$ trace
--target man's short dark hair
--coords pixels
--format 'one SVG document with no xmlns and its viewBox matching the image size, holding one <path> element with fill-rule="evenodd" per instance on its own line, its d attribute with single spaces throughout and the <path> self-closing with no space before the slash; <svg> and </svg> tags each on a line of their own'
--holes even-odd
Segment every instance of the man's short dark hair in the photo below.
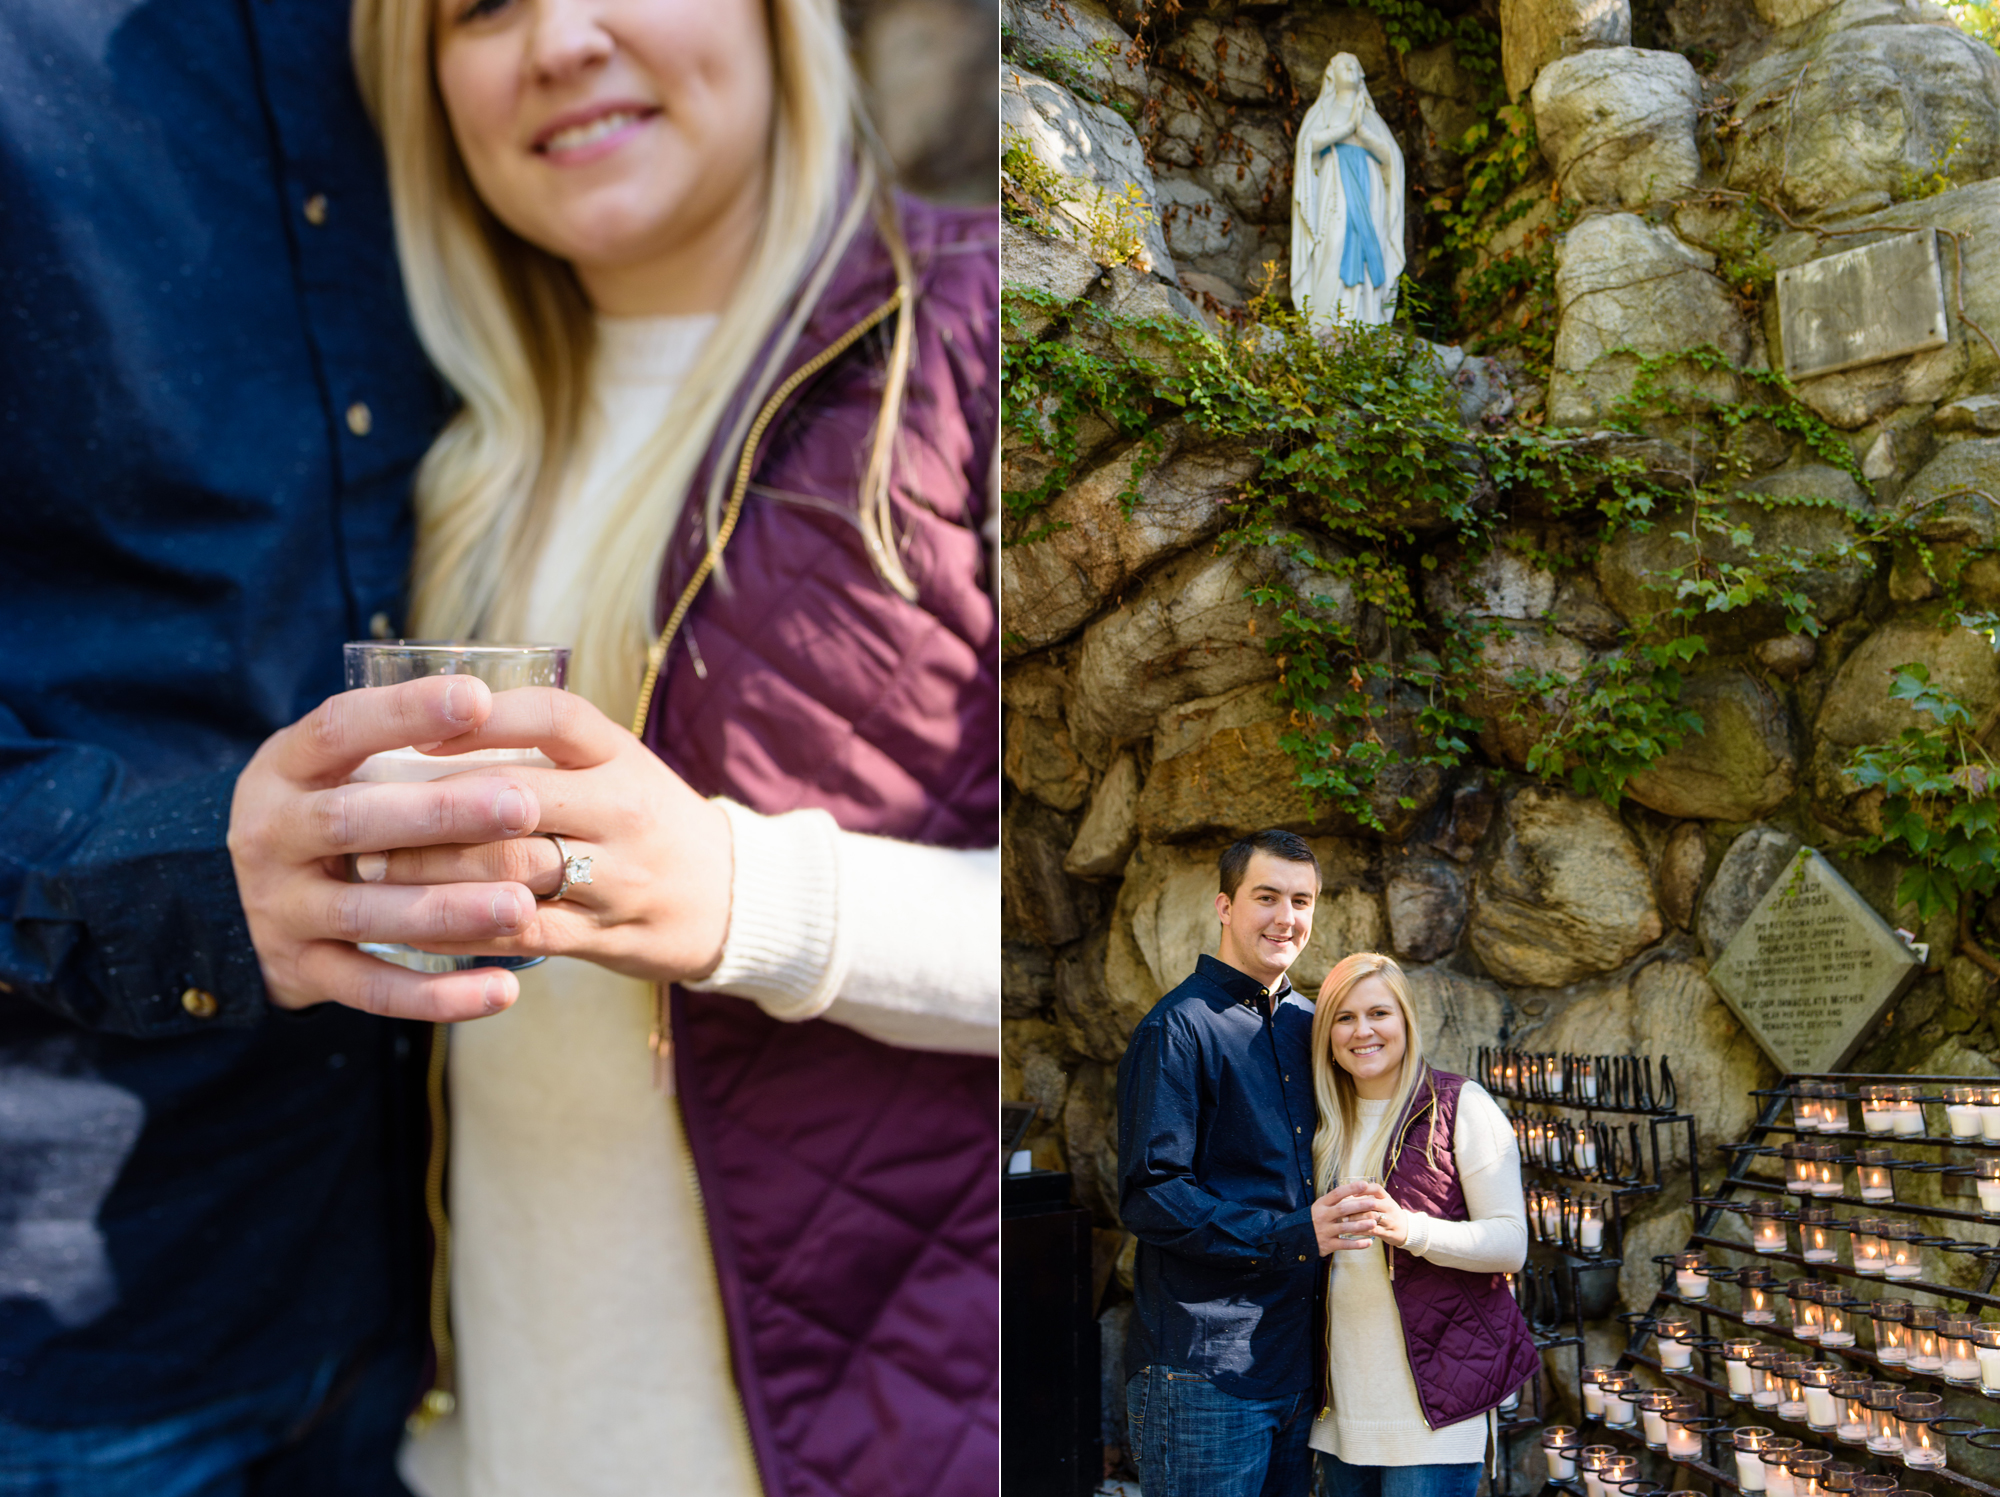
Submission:
<svg viewBox="0 0 2000 1497">
<path fill-rule="evenodd" d="M 1321 871 L 1316 857 L 1308 843 L 1298 835 L 1284 830 L 1266 829 L 1239 840 L 1223 852 L 1219 860 L 1220 891 L 1233 900 L 1253 854 L 1262 852 L 1284 860 L 1309 864 L 1313 868 L 1316 886 L 1321 880 Z"/>
</svg>

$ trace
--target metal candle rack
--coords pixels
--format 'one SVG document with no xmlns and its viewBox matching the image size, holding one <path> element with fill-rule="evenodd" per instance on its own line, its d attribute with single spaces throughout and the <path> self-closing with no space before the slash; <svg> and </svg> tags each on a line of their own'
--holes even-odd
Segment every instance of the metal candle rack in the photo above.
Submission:
<svg viewBox="0 0 2000 1497">
<path fill-rule="evenodd" d="M 2000 1245 L 1956 1239 L 1942 1229 L 1960 1222 L 2000 1223 L 2000 1195 L 1991 1213 L 1895 1200 L 1894 1174 L 1981 1178 L 1980 1160 L 2000 1160 L 2000 1137 L 1933 1135 L 1925 1109 L 1945 1107 L 1944 1087 L 1964 1087 L 1964 1077 L 1819 1074 L 1788 1076 L 1780 1086 L 1751 1093 L 1763 1100 L 1759 1117 L 1745 1141 L 1724 1147 L 1732 1163 L 1715 1193 L 1692 1200 L 1698 1218 L 1684 1254 L 1660 1255 L 1661 1287 L 1647 1313 L 1624 1315 L 1632 1331 L 1620 1368 L 1648 1367 L 1676 1390 L 1699 1396 L 1701 1417 L 1689 1425 L 1701 1438 L 1698 1457 L 1678 1463 L 1718 1490 L 1739 1490 L 1727 1435 L 1740 1424 L 1762 1425 L 1834 1453 L 1832 1459 L 1893 1478 L 1906 1490 L 1912 1477 L 1936 1490 L 2000 1495 L 2000 1489 L 1953 1468 L 1966 1447 L 2000 1451 L 2000 1379 L 1982 1396 L 1983 1379 L 1947 1378 L 1950 1362 L 1916 1368 L 1885 1327 L 1909 1311 L 1865 1313 L 1894 1295 L 1855 1296 L 1871 1282 L 1920 1292 L 1970 1313 L 1999 1308 Z M 1743 1402 L 1718 1373 L 1725 1337 L 1745 1337 L 1746 1331 L 1850 1375 L 1899 1384 L 1903 1393 L 1937 1393 L 1976 1413 L 1944 1413 L 1942 1403 L 1901 1423 L 1942 1454 L 1945 1465 L 1913 1469 L 1898 1455 L 1838 1433 L 1786 1415 L 1788 1400 L 1771 1407 Z M 1976 1289 L 1935 1282 L 1922 1276 L 1923 1257 L 1946 1254 L 1980 1265 Z M 1901 1089 L 1902 1128 L 1857 1116 L 1861 1102 L 1883 1089 Z M 1718 1230 L 1732 1213 L 1751 1216 L 1767 1237 L 1763 1249 Z M 1697 1282 L 1743 1285 L 1732 1308 L 1688 1292 Z M 1686 1367 L 1665 1367 L 1659 1327 L 1676 1321 L 1688 1323 L 1674 1353 Z M 1841 1333 L 1853 1341 L 1830 1346 L 1821 1340 L 1828 1303 L 1854 1322 Z M 1799 1290 L 1762 1284 L 1754 1269 L 1779 1267 Z M 1631 1432 L 1592 1426 L 1589 1439 L 1630 1443 Z M 1782 1178 L 1750 1171 L 1773 1158 L 1786 1162 Z M 1662 1487 L 1643 1481 L 1627 1488 L 1623 1497 L 1647 1497 Z M 1988 1164 L 1983 1179 L 2000 1179 L 2000 1170 Z M 1892 1338 L 1887 1359 L 1877 1332 Z M 1865 1251 L 1858 1269 L 1854 1249 L 1858 1238 Z M 1888 1161 L 1860 1151 L 1887 1150 Z M 1862 1184 L 1848 1190 L 1849 1169 Z M 1743 1260 L 1711 1262 L 1713 1253 Z M 1889 1264 L 1910 1272 L 1890 1277 Z M 1692 1484 L 1677 1471 L 1674 1486 Z"/>
<path fill-rule="evenodd" d="M 1695 1119 L 1678 1111 L 1678 1088 L 1667 1058 L 1543 1053 L 1483 1047 L 1477 1053 L 1475 1078 L 1506 1106 L 1520 1142 L 1524 1179 L 1529 1191 L 1530 1256 L 1524 1271 L 1509 1278 L 1542 1350 L 1575 1347 L 1580 1408 L 1585 1323 L 1603 1317 L 1589 1314 L 1584 1275 L 1614 1291 L 1616 1270 L 1622 1266 L 1623 1223 L 1627 1202 L 1659 1192 L 1673 1161 L 1672 1132 L 1683 1130 L 1690 1193 L 1697 1191 Z M 1520 1408 L 1500 1421 L 1503 1452 L 1516 1436 L 1542 1426 L 1543 1379 L 1537 1378 Z M 1503 1461 L 1494 1497 L 1508 1497 L 1507 1462 Z M 1589 1209 L 1599 1212 L 1595 1233 L 1587 1231 Z M 1529 1129 L 1538 1129 L 1539 1147 L 1531 1144 Z"/>
</svg>

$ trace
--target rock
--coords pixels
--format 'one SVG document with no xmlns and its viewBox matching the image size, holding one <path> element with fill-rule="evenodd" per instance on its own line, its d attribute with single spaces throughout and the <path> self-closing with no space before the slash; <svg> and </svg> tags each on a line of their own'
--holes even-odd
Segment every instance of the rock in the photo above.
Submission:
<svg viewBox="0 0 2000 1497">
<path fill-rule="evenodd" d="M 1537 783 L 1518 789 L 1505 804 L 1503 838 L 1494 861 L 1478 875 L 1468 933 L 1470 947 L 1494 978 L 1508 985 L 1554 987 L 1617 968 L 1660 937 L 1662 928 L 1644 860 L 1626 829 L 1600 801 L 1585 800 Z"/>
<path fill-rule="evenodd" d="M 1072 435 L 1074 453 L 1059 458 L 1054 441 L 1061 403 L 1055 396 L 1043 395 L 1024 398 L 1023 405 L 1033 413 L 1040 435 L 1031 441 L 1010 425 L 1002 430 L 1002 488 L 1008 495 L 1025 495 L 1043 488 L 1059 468 L 1066 468 L 1065 481 L 1090 465 L 1120 434 L 1099 415 L 1087 410 L 1077 414 Z M 1049 312 L 1009 299 L 1004 316 L 1013 320 L 1011 331 L 1041 335 L 1057 320 Z"/>
<path fill-rule="evenodd" d="M 1437 1067 L 1463 1075 L 1472 1072 L 1479 1047 L 1498 1045 L 1508 1009 L 1506 994 L 1494 984 L 1440 967 L 1411 966 L 1404 969 L 1425 1054 Z"/>
<path fill-rule="evenodd" d="M 1595 48 L 1629 48 L 1632 38 L 1632 21 L 1629 0 L 1499 0 L 1503 74 L 1509 98 L 1517 99 L 1530 90 L 1543 68 L 1557 59 Z"/>
<path fill-rule="evenodd" d="M 1936 628 L 1920 617 L 1891 619 L 1880 626 L 1840 665 L 1814 725 L 1817 737 L 1830 747 L 1851 747 L 1892 742 L 1906 727 L 1935 728 L 1934 719 L 1887 695 L 1899 666 L 1918 662 L 1928 667 L 1932 687 L 1947 690 L 1965 703 L 1982 732 L 2000 701 L 2000 672 L 1993 647 L 1982 633 L 1961 627 Z"/>
<path fill-rule="evenodd" d="M 1005 285 L 1049 296 L 1065 306 L 1077 302 L 1104 269 L 1085 249 L 1070 240 L 1046 236 L 1003 218 L 1002 227 L 1002 260 Z M 1018 317 L 1006 327 L 1009 339 L 1027 343 L 1040 337 L 1055 319 L 1055 312 L 1017 301 Z"/>
<path fill-rule="evenodd" d="M 1114 1065 L 1123 1055 L 1132 1029 L 1145 1009 L 1131 1011 L 1110 999 L 1106 974 L 1110 932 L 1101 927 L 1065 950 L 1055 963 L 1055 1014 L 1066 1044 L 1077 1053 Z"/>
<path fill-rule="evenodd" d="M 1140 777 L 1135 756 L 1128 751 L 1116 757 L 1097 788 L 1062 866 L 1073 876 L 1087 878 L 1119 877 L 1138 839 L 1136 814 L 1140 790 Z"/>
<path fill-rule="evenodd" d="M 1083 934 L 1083 922 L 1062 867 L 1062 858 L 1070 840 L 1069 828 L 1059 814 L 1031 797 L 1016 797 L 1002 816 L 1002 880 L 1003 926 L 1007 935 L 1059 946 Z"/>
<path fill-rule="evenodd" d="M 1165 429 L 1163 458 L 1134 480 L 1134 464 L 1144 460 L 1138 443 L 1115 450 L 1058 497 L 1022 522 L 1037 538 L 1010 544 L 1001 573 L 1001 597 L 1012 654 L 1037 649 L 1071 634 L 1150 566 L 1220 532 L 1225 507 L 1259 466 L 1260 456 L 1239 446 L 1186 443 L 1179 424 Z M 1129 505 L 1126 498 L 1136 487 L 1137 500 Z"/>
<path fill-rule="evenodd" d="M 1691 929 L 1706 865 L 1706 838 L 1701 824 L 1689 821 L 1674 827 L 1663 849 L 1655 877 L 1661 911 L 1677 927 L 1683 930 Z"/>
<path fill-rule="evenodd" d="M 1464 616 L 1519 620 L 1541 620 L 1554 609 L 1561 582 L 1559 575 L 1508 544 L 1510 533 L 1501 531 L 1484 554 L 1472 559 L 1461 556 L 1449 557 L 1422 577 L 1421 588 L 1425 603 L 1439 616 Z M 1546 536 L 1531 532 L 1521 536 L 1527 547 L 1539 549 Z"/>
<path fill-rule="evenodd" d="M 1069 1078 L 1062 1041 L 1056 1026 L 1040 1020 L 1003 1020 L 1003 1096 L 1008 1100 L 1034 1103 L 1042 1120 L 1060 1119 L 1069 1091 Z"/>
<path fill-rule="evenodd" d="M 1110 1003 L 1137 1022 L 1158 998 L 1190 974 L 1199 955 L 1215 950 L 1220 927 L 1213 904 L 1218 891 L 1217 848 L 1162 847 L 1142 841 L 1132 855 L 1118 897 L 1111 940 L 1107 950 L 1105 980 Z"/>
<path fill-rule="evenodd" d="M 1053 959 L 1047 948 L 1029 941 L 1005 940 L 1002 944 L 1001 975 L 1001 993 L 1004 1018 L 1008 1020 L 1035 1017 L 1044 1013 L 1053 989 Z"/>
<path fill-rule="evenodd" d="M 1185 72 L 1206 87 L 1211 87 L 1224 99 L 1241 103 L 1265 103 L 1272 102 L 1274 74 L 1271 54 L 1262 35 L 1248 24 L 1221 25 L 1207 18 L 1195 18 L 1170 40 L 1160 53 L 1162 61 Z"/>
<path fill-rule="evenodd" d="M 1048 659 L 1011 661 L 1003 674 L 1001 694 L 1004 706 L 1031 716 L 1056 719 L 1065 718 L 1068 686 L 1067 675 L 1059 665 Z"/>
<path fill-rule="evenodd" d="M 1898 515 L 1909 520 L 1931 553 L 1931 568 L 1945 584 L 1955 583 L 1966 602 L 1983 611 L 2000 607 L 2000 558 L 1989 551 L 2000 537 L 2000 439 L 1980 438 L 1959 441 L 1944 448 L 1911 479 L 1895 505 Z"/>
<path fill-rule="evenodd" d="M 1407 865 L 1387 882 L 1384 896 L 1393 951 L 1401 959 L 1412 962 L 1431 962 L 1448 955 L 1455 945 L 1466 919 L 1467 903 L 1463 874 L 1451 863 L 1425 859 Z"/>
<path fill-rule="evenodd" d="M 1967 367 L 1967 350 L 1963 344 L 1953 343 L 1930 351 L 1874 363 L 1836 373 L 1798 380 L 1795 387 L 1802 402 L 1832 425 L 1850 431 L 1864 427 L 1899 407 L 1930 404 L 1958 385 Z"/>
<path fill-rule="evenodd" d="M 1801 844 L 1792 834 L 1768 825 L 1756 825 L 1741 833 L 1726 852 L 1700 905 L 1697 931 L 1709 961 L 1716 961 L 1756 905 L 1792 860 Z"/>
<path fill-rule="evenodd" d="M 1118 356 L 1157 370 L 1161 378 L 1172 378 L 1184 372 L 1182 336 L 1199 341 L 1212 332 L 1203 314 L 1179 288 L 1123 265 L 1109 266 L 1087 295 L 1094 316 L 1072 318 L 1066 340 L 1081 350 L 1101 356 Z"/>
<path fill-rule="evenodd" d="M 1273 27 L 1278 55 L 1303 102 L 1317 96 L 1326 64 L 1340 52 L 1352 53 L 1361 64 L 1372 95 L 1383 98 L 1383 90 L 1395 81 L 1389 44 L 1379 19 L 1363 8 L 1327 10 L 1307 9 L 1288 11 Z"/>
<path fill-rule="evenodd" d="M 1251 588 L 1283 582 L 1317 602 L 1323 618 L 1352 628 L 1360 615 L 1349 584 L 1307 567 L 1280 544 L 1216 554 L 1191 553 L 1154 574 L 1116 610 L 1094 621 L 1084 632 L 1074 668 L 1070 720 L 1072 732 L 1087 758 L 1096 750 L 1105 763 L 1111 746 L 1149 733 L 1160 714 L 1171 706 L 1277 676 L 1277 662 L 1264 647 L 1278 623 L 1275 611 L 1247 600 Z"/>
<path fill-rule="evenodd" d="M 1355 953 L 1380 951 L 1384 945 L 1384 927 L 1380 899 L 1363 888 L 1338 888 L 1329 883 L 1323 890 L 1314 911 L 1312 932 L 1307 945 L 1288 974 L 1295 987 L 1310 998 L 1315 997 L 1326 977 L 1340 960 Z"/>
<path fill-rule="evenodd" d="M 1473 857 L 1491 825 L 1499 803 L 1498 794 L 1481 778 L 1454 789 L 1446 824 L 1428 845 L 1461 863 L 1465 863 Z"/>
<path fill-rule="evenodd" d="M 1004 0 L 1002 21 L 1011 34 L 1007 51 L 1024 65 L 1040 72 L 1049 72 L 1048 57 L 1059 58 L 1062 70 L 1097 94 L 1136 107 L 1143 107 L 1149 96 L 1147 74 L 1131 58 L 1132 36 L 1105 10 L 1088 0 L 1062 0 L 1061 5 L 1048 5 L 1029 0 Z"/>
<path fill-rule="evenodd" d="M 2000 433 L 2000 395 L 1977 395 L 1953 402 L 1938 409 L 1933 419 L 1933 427 L 1940 432 Z"/>
<path fill-rule="evenodd" d="M 1443 43 L 1429 48 L 1411 51 L 1404 58 L 1404 74 L 1415 94 L 1421 119 L 1441 144 L 1453 147 L 1480 119 L 1481 84 L 1459 63 L 1451 43 Z"/>
<path fill-rule="evenodd" d="M 1711 272 L 1712 257 L 1684 245 L 1667 230 L 1653 228 L 1634 215 L 1618 213 L 1587 217 L 1567 233 L 1557 249 L 1556 291 L 1559 314 L 1549 406 L 1550 421 L 1565 426 L 1595 425 L 1630 388 L 1634 361 L 1624 348 L 1648 357 L 1711 344 L 1739 365 L 1750 357 L 1750 329 L 1727 290 Z M 1725 399 L 1736 396 L 1736 380 L 1725 372 L 1694 377 L 1690 384 Z M 1610 54 L 1594 52 L 1558 65 L 1567 66 Z"/>
<path fill-rule="evenodd" d="M 1196 169 L 1199 179 L 1241 219 L 1247 222 L 1286 222 L 1285 237 L 1289 239 L 1289 193 L 1283 190 L 1289 182 L 1292 159 L 1291 142 L 1274 119 L 1247 110 L 1224 117 Z"/>
<path fill-rule="evenodd" d="M 1564 193 L 1587 204 L 1637 208 L 1664 201 L 1691 189 L 1700 176 L 1700 160 L 1693 135 L 1702 92 L 1692 66 L 1682 55 L 1618 45 L 1559 58 L 1541 69 L 1531 93 L 1539 144 Z"/>
<path fill-rule="evenodd" d="M 1569 709 L 1570 688 L 1582 682 L 1595 658 L 1591 650 L 1546 624 L 1511 621 L 1479 638 L 1465 705 L 1467 713 L 1481 720 L 1480 745 L 1490 756 L 1515 769 L 1526 768 L 1531 750 Z"/>
<path fill-rule="evenodd" d="M 1795 678 L 1813 665 L 1817 659 L 1818 649 L 1813 639 L 1801 635 L 1781 634 L 1759 641 L 1751 652 L 1760 666 L 1774 674 L 1787 679 Z"/>
<path fill-rule="evenodd" d="M 1009 711 L 1006 718 L 1003 771 L 1015 787 L 1060 811 L 1073 811 L 1082 804 L 1090 789 L 1090 770 L 1071 745 L 1068 729 L 1061 721 Z"/>
<path fill-rule="evenodd" d="M 1157 179 L 1156 189 L 1163 230 L 1185 286 L 1191 279 L 1188 267 L 1228 257 L 1240 238 L 1231 220 L 1231 211 L 1205 187 L 1190 178 L 1162 173 Z"/>
<path fill-rule="evenodd" d="M 1747 497 L 1722 506 L 1713 516 L 1721 524 L 1704 535 L 1701 556 L 1714 565 L 1770 567 L 1772 559 L 1790 554 L 1830 555 L 1858 541 L 1857 521 L 1868 517 L 1869 507 L 1851 477 L 1837 468 L 1809 467 L 1780 471 L 1739 491 L 1768 500 L 1820 498 L 1836 501 L 1839 507 L 1793 503 L 1769 509 Z M 1606 602 L 1627 622 L 1655 621 L 1649 626 L 1659 635 L 1681 632 L 1661 616 L 1676 606 L 1674 592 L 1680 576 L 1692 572 L 1697 556 L 1690 536 L 1694 521 L 1691 505 L 1656 513 L 1647 532 L 1623 528 L 1600 548 L 1595 571 Z M 1811 604 L 1811 615 L 1823 629 L 1851 616 L 1863 601 L 1873 568 L 1865 552 L 1857 551 L 1844 559 L 1791 576 L 1788 582 Z M 1786 610 L 1776 602 L 1761 602 L 1734 609 L 1700 613 L 1685 626 L 1708 640 L 1713 653 L 1736 649 L 1786 631 Z M 1747 529 L 1749 545 L 1734 544 L 1733 534 Z"/>
<path fill-rule="evenodd" d="M 1019 66 L 1002 64 L 1001 115 L 1003 139 L 1019 138 L 1051 171 L 1078 184 L 1078 201 L 1064 204 L 1059 211 L 1075 224 L 1082 241 L 1089 242 L 1091 214 L 1107 211 L 1109 202 L 1134 185 L 1139 189 L 1145 210 L 1156 220 L 1144 224 L 1139 268 L 1172 279 L 1175 270 L 1157 222 L 1154 182 L 1143 151 L 1130 125 L 1112 109 L 1082 101 L 1061 85 Z"/>
<path fill-rule="evenodd" d="M 1086 1062 L 1076 1067 L 1062 1115 L 1064 1141 L 1076 1204 L 1090 1211 L 1096 1224 L 1114 1228 L 1118 1223 L 1118 1173 L 1115 1072 L 1107 1063 Z"/>
<path fill-rule="evenodd" d="M 1667 816 L 1741 822 L 1757 818 L 1790 798 L 1798 779 L 1799 759 L 1796 730 L 1784 702 L 1769 688 L 1738 669 L 1724 668 L 1700 672 L 1685 680 L 1680 705 L 1699 714 L 1703 726 L 1629 782 L 1625 791 L 1633 800 Z"/>
</svg>

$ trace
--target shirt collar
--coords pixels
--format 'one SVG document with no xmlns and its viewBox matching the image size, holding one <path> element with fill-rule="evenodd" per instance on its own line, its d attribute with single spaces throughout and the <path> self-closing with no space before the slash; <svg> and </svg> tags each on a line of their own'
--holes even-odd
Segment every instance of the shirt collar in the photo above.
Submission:
<svg viewBox="0 0 2000 1497">
<path fill-rule="evenodd" d="M 1197 973 L 1225 991 L 1232 1001 L 1258 1008 L 1268 999 L 1270 1009 L 1274 1010 L 1292 991 L 1288 976 L 1281 976 L 1276 986 L 1268 989 L 1251 976 L 1212 955 L 1204 953 L 1198 958 Z"/>
</svg>

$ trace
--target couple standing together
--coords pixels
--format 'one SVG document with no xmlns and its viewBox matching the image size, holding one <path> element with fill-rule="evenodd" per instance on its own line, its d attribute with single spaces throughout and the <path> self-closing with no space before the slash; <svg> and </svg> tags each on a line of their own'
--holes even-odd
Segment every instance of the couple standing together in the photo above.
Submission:
<svg viewBox="0 0 2000 1497">
<path fill-rule="evenodd" d="M 1120 1214 L 1138 1242 L 1126 1367 L 1130 1447 L 1147 1497 L 1305 1497 L 1318 1451 L 1329 1497 L 1474 1497 L 1492 1410 L 1539 1371 L 1539 1356 L 1504 1277 L 1524 1265 L 1528 1238 L 1518 1153 L 1506 1114 L 1477 1084 L 1429 1065 L 1405 975 L 1390 957 L 1364 952 L 1340 960 L 1311 1001 L 1292 988 L 1285 975 L 1307 946 L 1321 881 L 1310 845 L 1290 832 L 1263 831 L 1233 845 L 1220 857 L 1219 946 L 1136 1027 L 1119 1071 Z"/>
</svg>

